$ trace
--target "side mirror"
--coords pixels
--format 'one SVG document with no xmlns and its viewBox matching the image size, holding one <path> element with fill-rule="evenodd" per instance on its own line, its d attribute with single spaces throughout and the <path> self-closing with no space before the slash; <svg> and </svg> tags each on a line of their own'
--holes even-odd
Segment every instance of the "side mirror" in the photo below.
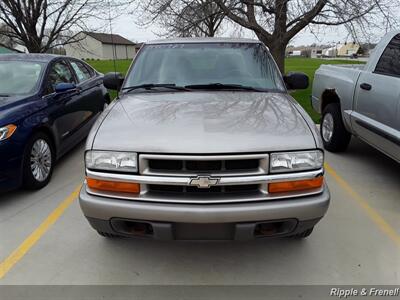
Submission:
<svg viewBox="0 0 400 300">
<path fill-rule="evenodd" d="M 288 74 L 283 77 L 284 81 L 285 82 L 288 89 L 292 90 L 307 89 L 309 85 L 309 79 L 307 75 L 303 73 L 299 72 L 289 72 Z"/>
<path fill-rule="evenodd" d="M 103 83 L 104 85 L 107 89 L 119 91 L 123 83 L 124 79 L 123 75 L 121 73 L 115 72 L 112 72 L 105 74 L 103 78 Z"/>
<path fill-rule="evenodd" d="M 73 83 L 59 83 L 55 85 L 55 92 L 57 93 L 61 93 L 69 91 L 74 90 L 76 89 L 76 85 Z"/>
</svg>

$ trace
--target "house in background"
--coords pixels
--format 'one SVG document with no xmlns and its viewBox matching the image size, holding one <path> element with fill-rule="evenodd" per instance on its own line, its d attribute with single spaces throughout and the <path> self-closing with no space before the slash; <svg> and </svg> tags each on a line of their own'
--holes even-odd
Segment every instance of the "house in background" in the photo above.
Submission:
<svg viewBox="0 0 400 300">
<path fill-rule="evenodd" d="M 136 43 L 133 42 L 117 34 L 112 34 L 88 32 L 82 32 L 78 34 L 76 43 L 65 45 L 66 55 L 72 57 L 80 59 L 96 59 L 107 60 L 115 58 L 116 59 L 133 59 L 136 54 Z"/>
<path fill-rule="evenodd" d="M 312 45 L 306 46 L 296 46 L 298 47 L 291 46 L 287 47 L 286 52 L 286 57 L 296 57 L 317 58 L 322 57 L 323 48 L 324 47 L 313 44 Z"/>
<path fill-rule="evenodd" d="M 339 46 L 338 47 L 337 56 L 342 57 L 349 57 L 353 55 L 359 54 L 360 46 L 359 44 L 352 42 L 354 43 L 348 43 L 342 44 Z"/>
<path fill-rule="evenodd" d="M 3 54 L 8 54 L 17 53 L 17 51 L 10 49 L 6 47 L 0 46 L 0 55 Z"/>
<path fill-rule="evenodd" d="M 361 44 L 360 47 L 359 54 L 360 52 L 363 56 L 370 57 L 373 52 L 377 44 L 373 43 L 363 43 L 365 44 Z"/>
<path fill-rule="evenodd" d="M 315 47 L 311 49 L 311 53 L 310 57 L 313 58 L 321 58 L 323 54 L 324 49 L 321 47 Z"/>
<path fill-rule="evenodd" d="M 23 53 L 27 53 L 27 51 L 25 47 L 18 45 L 14 46 L 16 47 L 12 47 L 0 46 L 0 55 L 3 54 Z"/>
<path fill-rule="evenodd" d="M 294 57 L 298 56 L 296 57 L 302 56 L 302 51 L 300 50 L 294 50 L 290 52 L 289 55 L 290 56 Z"/>
<path fill-rule="evenodd" d="M 15 40 L 4 34 L 0 34 L 0 54 L 15 53 L 28 53 L 28 51 L 26 47 L 17 43 Z M 0 30 L 4 31 L 5 26 L 4 24 L 0 24 Z"/>
<path fill-rule="evenodd" d="M 305 46 L 300 46 L 296 47 L 292 46 L 288 46 L 286 49 L 285 53 L 286 57 L 298 57 L 305 56 Z"/>
<path fill-rule="evenodd" d="M 336 57 L 337 55 L 338 50 L 337 46 L 332 46 L 327 48 L 322 51 L 322 57 Z"/>
</svg>

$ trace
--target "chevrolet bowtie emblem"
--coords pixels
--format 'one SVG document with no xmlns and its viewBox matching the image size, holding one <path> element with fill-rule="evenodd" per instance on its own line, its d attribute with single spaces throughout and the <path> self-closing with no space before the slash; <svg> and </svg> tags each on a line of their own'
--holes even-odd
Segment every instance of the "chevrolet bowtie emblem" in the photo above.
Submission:
<svg viewBox="0 0 400 300">
<path fill-rule="evenodd" d="M 209 187 L 214 186 L 218 183 L 219 179 L 220 178 L 214 178 L 207 176 L 199 176 L 196 178 L 191 179 L 190 184 L 192 186 L 196 186 L 199 188 L 211 188 Z"/>
</svg>

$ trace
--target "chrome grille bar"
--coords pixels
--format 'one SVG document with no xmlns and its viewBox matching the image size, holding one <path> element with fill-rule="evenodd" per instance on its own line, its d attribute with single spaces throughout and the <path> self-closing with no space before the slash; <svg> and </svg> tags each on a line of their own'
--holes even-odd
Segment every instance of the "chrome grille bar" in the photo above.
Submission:
<svg viewBox="0 0 400 300">
<path fill-rule="evenodd" d="M 183 177 L 153 176 L 147 176 L 128 174 L 109 173 L 87 170 L 87 176 L 94 179 L 127 182 L 134 182 L 142 184 L 180 185 L 185 185 L 189 186 L 192 178 L 187 176 Z M 295 173 L 277 174 L 261 175 L 257 176 L 229 177 L 221 177 L 217 185 L 262 184 L 274 182 L 300 180 L 314 178 L 323 175 L 323 168 L 318 170 Z"/>
</svg>

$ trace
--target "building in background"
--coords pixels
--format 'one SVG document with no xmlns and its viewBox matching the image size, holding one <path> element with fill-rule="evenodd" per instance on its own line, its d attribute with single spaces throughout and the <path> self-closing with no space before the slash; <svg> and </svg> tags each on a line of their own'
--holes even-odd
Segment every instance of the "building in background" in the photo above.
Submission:
<svg viewBox="0 0 400 300">
<path fill-rule="evenodd" d="M 15 53 L 28 53 L 28 51 L 26 47 L 17 43 L 15 39 L 11 38 L 7 35 L 4 34 L 0 34 L 0 54 Z M 6 25 L 2 24 L 0 24 L 0 30 L 5 32 L 9 32 L 10 30 Z"/>
<path fill-rule="evenodd" d="M 117 34 L 112 34 L 88 32 L 81 32 L 77 37 L 77 42 L 65 46 L 66 55 L 72 57 L 80 59 L 98 59 L 102 60 L 117 59 L 133 59 L 136 54 L 136 46 L 137 44 Z"/>
<path fill-rule="evenodd" d="M 359 54 L 360 46 L 359 44 L 352 42 L 353 43 L 348 43 L 342 44 L 338 46 L 337 56 L 341 57 L 348 57 Z"/>
<path fill-rule="evenodd" d="M 18 52 L 12 49 L 10 49 L 6 47 L 0 46 L 0 55 L 3 54 L 10 54 Z"/>
<path fill-rule="evenodd" d="M 373 43 L 363 43 L 365 44 L 361 44 L 360 47 L 359 54 L 360 52 L 363 56 L 370 57 L 373 52 L 377 44 Z"/>
<path fill-rule="evenodd" d="M 324 50 L 322 47 L 315 47 L 311 49 L 311 53 L 310 57 L 313 58 L 321 58 L 323 53 L 323 49 Z"/>
<path fill-rule="evenodd" d="M 343 43 L 332 42 L 329 44 L 322 45 L 314 44 L 316 43 L 306 46 L 293 46 L 291 45 L 287 47 L 285 53 L 286 57 L 293 57 L 316 58 L 334 58 L 339 57 L 346 58 L 369 57 L 376 45 L 377 44 L 365 43 L 360 45 L 360 44 L 354 42 L 350 43 L 347 42 Z"/>
<path fill-rule="evenodd" d="M 23 53 L 27 53 L 27 51 L 25 47 L 17 45 L 16 47 L 12 47 L 0 46 L 0 55 L 3 54 Z"/>
<path fill-rule="evenodd" d="M 337 46 L 332 46 L 334 47 L 329 47 L 323 50 L 322 55 L 322 57 L 335 57 L 337 56 L 337 52 L 338 52 Z"/>
<path fill-rule="evenodd" d="M 298 47 L 291 46 L 287 47 L 286 52 L 286 57 L 299 57 L 314 58 L 318 58 L 322 57 L 323 47 L 324 46 L 318 46 L 314 44 L 307 46 L 296 46 Z"/>
</svg>

